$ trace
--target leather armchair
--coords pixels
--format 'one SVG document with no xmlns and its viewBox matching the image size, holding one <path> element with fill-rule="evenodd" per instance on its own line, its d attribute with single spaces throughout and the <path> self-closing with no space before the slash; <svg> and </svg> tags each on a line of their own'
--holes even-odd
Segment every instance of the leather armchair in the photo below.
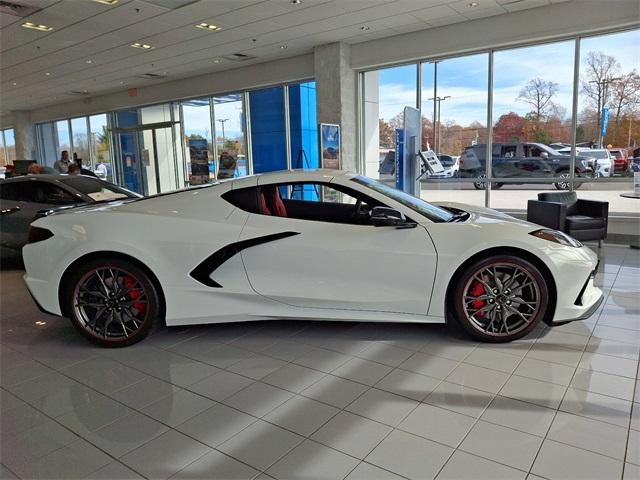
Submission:
<svg viewBox="0 0 640 480">
<path fill-rule="evenodd" d="M 578 199 L 576 192 L 545 192 L 538 194 L 538 200 L 529 200 L 527 210 L 527 221 L 565 232 L 573 238 L 584 241 L 595 240 L 600 241 L 606 238 L 608 225 L 608 202 Z"/>
</svg>

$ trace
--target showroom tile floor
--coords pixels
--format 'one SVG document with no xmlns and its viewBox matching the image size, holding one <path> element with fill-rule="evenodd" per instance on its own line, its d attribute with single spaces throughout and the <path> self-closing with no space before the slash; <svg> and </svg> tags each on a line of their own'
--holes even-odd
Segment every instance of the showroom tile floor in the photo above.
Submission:
<svg viewBox="0 0 640 480">
<path fill-rule="evenodd" d="M 24 288 L 19 270 L 1 271 L 1 433 L 0 442 L 1 478 L 126 479 L 134 478 L 385 479 L 537 478 L 624 479 L 640 478 L 640 385 L 638 374 L 640 343 L 640 251 L 611 246 L 601 249 L 601 271 L 596 280 L 604 289 L 607 301 L 591 319 L 552 329 L 542 326 L 526 339 L 506 345 L 479 345 L 441 325 L 421 325 L 279 321 L 162 329 L 135 347 L 108 350 L 94 347 L 81 338 L 66 321 L 39 313 Z"/>
</svg>

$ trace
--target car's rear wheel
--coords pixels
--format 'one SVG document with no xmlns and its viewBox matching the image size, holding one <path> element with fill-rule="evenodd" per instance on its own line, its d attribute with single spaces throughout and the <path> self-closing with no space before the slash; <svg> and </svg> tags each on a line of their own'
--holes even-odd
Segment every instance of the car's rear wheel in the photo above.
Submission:
<svg viewBox="0 0 640 480">
<path fill-rule="evenodd" d="M 486 183 L 486 178 L 487 178 L 486 174 L 481 174 L 476 177 L 478 180 L 475 182 L 473 182 L 474 188 L 478 190 L 482 190 L 486 189 L 487 181 Z M 492 186 L 493 189 L 497 189 L 501 188 L 504 184 L 502 183 L 496 182 L 492 182 L 491 186 Z"/>
<path fill-rule="evenodd" d="M 133 263 L 117 258 L 110 259 L 97 259 L 88 262 L 72 273 L 66 285 L 66 309 L 74 326 L 86 337 L 97 344 L 108 347 L 116 347 L 129 345 L 138 342 L 148 334 L 161 311 L 159 293 L 153 281 L 145 271 Z"/>
<path fill-rule="evenodd" d="M 548 287 L 542 274 L 535 265 L 519 257 L 510 255 L 501 255 L 482 259 L 469 266 L 458 279 L 456 286 L 453 290 L 452 306 L 455 318 L 459 325 L 474 338 L 490 342 L 507 342 L 523 337 L 533 330 L 546 313 L 549 298 Z"/>
</svg>

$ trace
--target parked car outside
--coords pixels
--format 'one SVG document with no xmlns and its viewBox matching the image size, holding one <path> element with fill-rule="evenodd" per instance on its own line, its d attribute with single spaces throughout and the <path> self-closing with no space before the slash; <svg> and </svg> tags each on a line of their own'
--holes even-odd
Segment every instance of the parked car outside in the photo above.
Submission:
<svg viewBox="0 0 640 480">
<path fill-rule="evenodd" d="M 626 148 L 612 148 L 608 150 L 614 158 L 614 168 L 613 173 L 625 175 L 629 170 L 629 166 L 630 164 L 628 154 Z"/>
<path fill-rule="evenodd" d="M 513 179 L 523 179 L 519 184 L 527 183 L 526 178 L 556 178 L 557 180 L 554 184 L 557 189 L 570 189 L 571 155 L 564 155 L 544 144 L 531 142 L 521 142 L 519 143 L 493 143 L 492 148 L 492 176 Z M 469 177 L 479 179 L 473 185 L 478 189 L 484 189 L 486 178 L 486 144 L 478 144 L 464 149 L 459 162 L 460 177 Z M 594 162 L 593 157 L 581 154 L 575 158 L 575 174 L 580 177 L 593 177 L 593 169 L 588 165 Z M 491 185 L 495 188 L 500 188 L 504 183 L 495 182 Z M 574 183 L 574 187 L 578 187 L 580 183 Z"/>
<path fill-rule="evenodd" d="M 460 156 L 454 156 L 443 154 L 437 154 L 437 156 L 444 169 L 442 173 L 429 174 L 428 177 L 431 178 L 453 178 L 458 177 L 459 173 L 459 162 Z"/>
<path fill-rule="evenodd" d="M 602 148 L 604 149 L 589 149 L 588 152 L 582 152 L 583 154 L 587 154 L 594 159 L 590 165 L 595 173 L 595 177 L 610 177 L 613 173 L 613 166 L 614 162 L 609 150 Z"/>
<path fill-rule="evenodd" d="M 27 243 L 29 226 L 32 221 L 37 218 L 40 212 L 52 209 L 105 202 L 113 200 L 140 198 L 140 195 L 94 177 L 45 174 L 39 175 L 29 175 L 0 180 L 0 229 L 2 235 L 0 244 L 3 256 L 19 255 L 23 245 Z"/>
</svg>

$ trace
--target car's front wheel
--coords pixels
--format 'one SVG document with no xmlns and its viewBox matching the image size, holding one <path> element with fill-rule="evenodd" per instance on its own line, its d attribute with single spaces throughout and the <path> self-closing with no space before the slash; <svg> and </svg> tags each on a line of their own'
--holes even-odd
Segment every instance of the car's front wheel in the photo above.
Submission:
<svg viewBox="0 0 640 480">
<path fill-rule="evenodd" d="M 66 310 L 73 324 L 85 337 L 98 344 L 108 347 L 117 347 L 129 345 L 138 342 L 146 336 L 161 313 L 160 297 L 154 282 L 146 272 L 135 264 L 119 258 L 106 258 L 89 261 L 73 272 L 66 283 L 63 294 L 66 299 Z"/>
<path fill-rule="evenodd" d="M 523 337 L 533 330 L 546 313 L 549 296 L 548 287 L 542 274 L 536 266 L 524 259 L 510 255 L 500 255 L 479 260 L 466 268 L 459 278 L 453 291 L 451 302 L 454 318 L 463 329 L 476 339 L 491 342 L 507 342 Z"/>
</svg>

